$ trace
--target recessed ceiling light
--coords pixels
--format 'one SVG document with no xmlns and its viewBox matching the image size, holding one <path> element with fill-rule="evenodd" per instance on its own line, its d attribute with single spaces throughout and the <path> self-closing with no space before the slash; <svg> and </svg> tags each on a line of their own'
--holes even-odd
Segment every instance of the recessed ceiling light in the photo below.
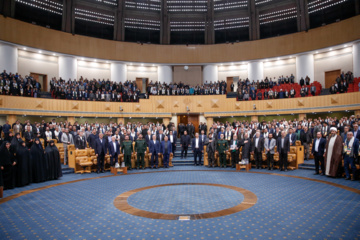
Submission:
<svg viewBox="0 0 360 240">
<path fill-rule="evenodd" d="M 84 58 L 81 58 L 82 61 L 84 61 Z"/>
<path fill-rule="evenodd" d="M 277 58 L 277 60 L 280 60 L 280 58 Z"/>
<path fill-rule="evenodd" d="M 25 48 L 24 46 L 23 50 L 27 50 L 26 46 Z"/>
<path fill-rule="evenodd" d="M 349 45 L 344 45 L 344 47 L 347 47 Z"/>
<path fill-rule="evenodd" d="M 316 51 L 316 55 L 317 54 L 320 52 Z"/>
<path fill-rule="evenodd" d="M 141 64 L 141 66 L 144 66 L 144 64 Z"/>
<path fill-rule="evenodd" d="M 97 62 L 97 59 L 95 59 L 94 62 Z"/>
<path fill-rule="evenodd" d="M 329 50 L 332 51 L 334 49 L 330 48 Z"/>
<path fill-rule="evenodd" d="M 40 50 L 37 52 L 41 54 L 43 52 Z"/>
<path fill-rule="evenodd" d="M 152 64 L 153 68 L 155 65 L 156 64 Z"/>
<path fill-rule="evenodd" d="M 109 61 L 106 61 L 106 63 L 109 63 Z"/>
<path fill-rule="evenodd" d="M 234 65 L 234 63 L 231 63 L 231 65 Z"/>
<path fill-rule="evenodd" d="M 54 53 L 51 55 L 56 56 L 56 54 Z"/>
</svg>

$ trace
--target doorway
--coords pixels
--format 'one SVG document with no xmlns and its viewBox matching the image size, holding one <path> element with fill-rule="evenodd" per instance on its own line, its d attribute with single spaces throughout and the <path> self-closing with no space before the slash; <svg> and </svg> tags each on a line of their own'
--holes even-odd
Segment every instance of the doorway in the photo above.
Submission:
<svg viewBox="0 0 360 240">
<path fill-rule="evenodd" d="M 182 123 L 186 126 L 190 121 L 194 126 L 195 130 L 195 133 L 198 133 L 199 131 L 199 114 L 182 114 L 184 115 L 179 115 L 177 116 L 178 124 Z"/>
<path fill-rule="evenodd" d="M 136 78 L 136 84 L 141 93 L 146 93 L 146 92 L 148 85 L 148 78 Z"/>
<path fill-rule="evenodd" d="M 325 88 L 330 88 L 335 82 L 337 77 L 341 74 L 341 70 L 332 70 L 334 71 L 329 71 L 325 72 Z"/>
<path fill-rule="evenodd" d="M 47 75 L 43 74 L 35 73 L 30 73 L 30 76 L 34 78 L 38 82 L 41 84 L 41 88 L 40 91 L 49 92 L 48 86 Z"/>
</svg>

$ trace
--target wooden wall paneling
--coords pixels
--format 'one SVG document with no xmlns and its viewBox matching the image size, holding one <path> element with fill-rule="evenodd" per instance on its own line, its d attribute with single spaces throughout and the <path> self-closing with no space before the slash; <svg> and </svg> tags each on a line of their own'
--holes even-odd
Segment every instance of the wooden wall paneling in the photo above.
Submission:
<svg viewBox="0 0 360 240">
<path fill-rule="evenodd" d="M 250 101 L 238 101 L 234 98 L 228 98 L 224 95 L 214 96 L 150 96 L 150 99 L 140 99 L 140 103 L 127 103 L 95 102 L 48 99 L 5 96 L 1 96 L 1 103 L 0 114 L 31 115 L 53 116 L 96 117 L 111 117 L 115 118 L 122 117 L 170 117 L 174 114 L 187 114 L 186 106 L 189 106 L 189 114 L 195 114 L 204 113 L 205 117 L 230 116 L 274 115 L 275 114 L 280 114 L 322 112 L 348 110 L 356 110 L 360 109 L 360 92 L 351 93 L 319 96 L 314 97 L 272 100 Z M 256 110 L 253 110 L 253 104 L 256 104 Z M 303 106 L 299 106 L 299 101 L 302 101 Z M 240 109 L 236 109 L 236 104 L 239 104 Z M 119 110 L 122 105 L 123 111 Z M 137 110 L 139 105 L 141 110 Z"/>
</svg>

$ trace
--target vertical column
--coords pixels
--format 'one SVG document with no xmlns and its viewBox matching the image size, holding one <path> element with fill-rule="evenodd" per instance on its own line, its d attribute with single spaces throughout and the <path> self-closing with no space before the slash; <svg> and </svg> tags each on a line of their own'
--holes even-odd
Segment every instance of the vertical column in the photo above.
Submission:
<svg viewBox="0 0 360 240">
<path fill-rule="evenodd" d="M 127 78 L 127 67 L 125 63 L 121 63 L 115 62 L 116 63 L 111 63 L 111 81 L 118 82 L 125 82 Z"/>
<path fill-rule="evenodd" d="M 296 1 L 297 7 L 297 27 L 299 32 L 302 31 L 306 31 L 310 28 L 309 23 L 309 17 L 307 5 L 308 5 L 308 0 L 298 0 Z"/>
<path fill-rule="evenodd" d="M 160 44 L 170 44 L 170 18 L 168 14 L 167 1 L 161 1 L 161 13 L 160 32 Z"/>
<path fill-rule="evenodd" d="M 214 1 L 212 0 L 208 0 L 207 3 L 207 12 L 205 22 L 205 44 L 214 44 L 215 42 L 214 22 Z"/>
<path fill-rule="evenodd" d="M 158 66 L 158 80 L 160 83 L 164 83 L 164 82 L 168 84 L 172 82 L 173 82 L 173 73 L 172 66 L 164 65 L 160 65 L 162 66 Z"/>
<path fill-rule="evenodd" d="M 206 117 L 207 131 L 207 133 L 209 133 L 211 126 L 212 128 L 213 122 L 213 117 Z"/>
<path fill-rule="evenodd" d="M 260 32 L 259 17 L 259 13 L 256 8 L 255 1 L 253 0 L 248 0 L 248 4 L 249 22 L 249 34 L 250 40 L 256 40 L 260 39 Z"/>
<path fill-rule="evenodd" d="M 123 0 L 117 0 L 117 6 L 115 9 L 114 28 L 114 37 L 113 35 L 114 40 L 123 41 L 124 41 L 125 36 L 124 31 L 124 19 L 125 1 Z"/>
<path fill-rule="evenodd" d="M 167 117 L 163 118 L 163 123 L 165 126 L 166 128 L 168 126 L 170 122 L 170 118 L 165 118 Z"/>
<path fill-rule="evenodd" d="M 17 118 L 16 115 L 12 114 L 10 114 L 6 116 L 6 121 L 9 121 L 10 126 L 11 125 L 16 122 Z"/>
<path fill-rule="evenodd" d="M 0 71 L 6 70 L 8 74 L 9 73 L 16 73 L 18 70 L 18 51 L 17 47 L 12 45 L 1 43 L 0 44 L 0 56 L 2 56 L 0 59 Z"/>
<path fill-rule="evenodd" d="M 302 78 L 306 79 L 304 78 L 307 76 L 309 77 L 311 81 L 314 81 L 314 58 L 313 54 L 303 54 L 305 55 L 300 55 L 296 57 L 296 81 L 300 80 Z"/>
<path fill-rule="evenodd" d="M 355 117 L 356 117 L 360 116 L 360 110 L 355 110 L 354 113 Z"/>
<path fill-rule="evenodd" d="M 119 124 L 123 124 L 124 126 L 125 122 L 125 118 L 123 117 L 118 117 L 117 120 L 118 125 Z"/>
<path fill-rule="evenodd" d="M 357 42 L 353 44 L 353 69 L 354 77 L 360 77 L 360 42 Z"/>
<path fill-rule="evenodd" d="M 218 81 L 218 69 L 217 65 L 205 65 L 203 68 L 203 82 L 204 84 L 207 80 L 208 83 Z"/>
<path fill-rule="evenodd" d="M 300 113 L 299 116 L 298 121 L 299 119 L 299 121 L 307 118 L 307 114 L 305 113 Z"/>
<path fill-rule="evenodd" d="M 258 122 L 259 121 L 258 116 L 251 116 L 251 121 Z"/>
<path fill-rule="evenodd" d="M 59 77 L 60 77 L 65 80 L 73 79 L 71 80 L 73 80 L 77 78 L 77 62 L 76 58 L 67 56 L 60 56 L 59 59 Z"/>
<path fill-rule="evenodd" d="M 70 33 L 75 33 L 74 29 L 75 25 L 75 19 L 74 6 L 73 8 L 74 1 L 72 0 L 64 0 L 63 2 L 63 6 L 62 25 L 62 31 Z"/>
<path fill-rule="evenodd" d="M 68 116 L 67 118 L 67 122 L 73 124 L 75 123 L 75 117 L 73 116 Z"/>
<path fill-rule="evenodd" d="M 264 78 L 263 73 L 263 68 L 264 70 L 263 63 L 264 62 L 258 61 L 254 61 L 256 62 L 252 62 L 248 63 L 248 77 L 250 81 L 254 80 L 255 81 L 259 80 L 260 81 Z"/>
</svg>

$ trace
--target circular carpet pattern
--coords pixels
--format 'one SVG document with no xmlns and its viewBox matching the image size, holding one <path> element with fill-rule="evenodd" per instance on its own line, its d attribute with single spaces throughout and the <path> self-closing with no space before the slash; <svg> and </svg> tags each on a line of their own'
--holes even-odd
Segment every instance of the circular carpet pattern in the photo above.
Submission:
<svg viewBox="0 0 360 240">
<path fill-rule="evenodd" d="M 254 173 L 243 173 L 220 171 L 195 171 L 173 172 L 165 172 L 128 175 L 121 175 L 78 182 L 45 189 L 29 193 L 0 204 L 0 233 L 1 239 L 154 239 L 309 239 L 360 239 L 360 194 L 355 193 L 341 188 L 318 182 L 301 179 Z M 171 221 L 134 216 L 118 210 L 114 205 L 114 200 L 121 194 L 141 188 L 165 184 L 177 184 L 186 183 L 222 184 L 246 189 L 254 193 L 257 197 L 257 203 L 248 209 L 225 216 L 214 218 L 201 219 L 194 221 Z"/>
<path fill-rule="evenodd" d="M 168 186 L 153 188 L 141 191 L 134 194 L 129 197 L 128 200 L 129 205 L 142 210 L 159 213 L 184 215 L 189 214 L 195 214 L 213 212 L 233 207 L 241 203 L 244 199 L 244 195 L 237 191 L 221 187 L 201 185 L 175 185 L 173 186 Z"/>
</svg>

